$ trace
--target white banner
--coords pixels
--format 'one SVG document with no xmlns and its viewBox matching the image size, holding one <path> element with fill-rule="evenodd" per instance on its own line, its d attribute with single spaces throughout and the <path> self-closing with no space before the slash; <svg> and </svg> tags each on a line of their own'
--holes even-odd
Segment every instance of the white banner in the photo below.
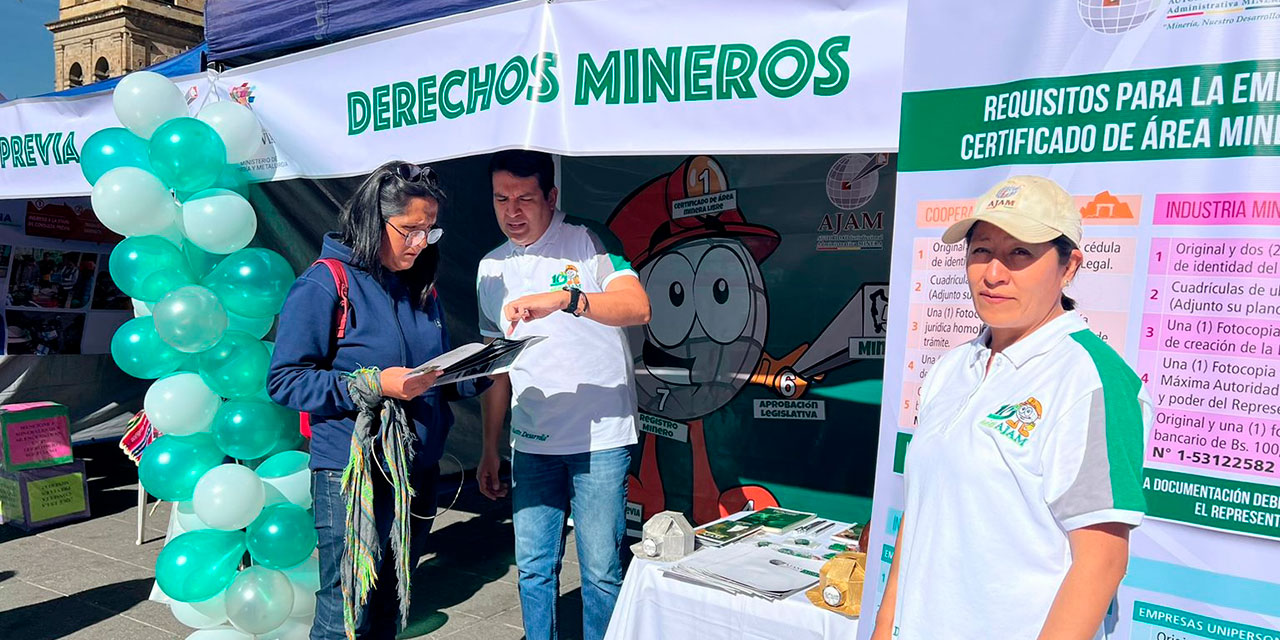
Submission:
<svg viewBox="0 0 1280 640">
<path fill-rule="evenodd" d="M 1138 371 L 1156 404 L 1155 423 L 1145 453 L 1146 521 L 1132 534 L 1130 568 L 1108 621 L 1109 638 L 1280 638 L 1280 431 L 1280 374 L 1276 366 L 1280 335 L 1280 5 L 1274 2 L 1155 0 L 993 1 L 956 8 L 946 0 L 911 0 L 896 218 L 894 230 L 890 298 L 907 302 L 890 307 L 878 464 L 863 620 L 875 620 L 902 513 L 902 463 L 912 437 L 922 380 L 943 352 L 976 336 L 980 328 L 963 275 L 963 248 L 940 244 L 942 229 L 969 213 L 979 194 L 1008 176 L 1029 173 L 1053 178 L 1074 194 L 1085 220 L 1084 265 L 1068 293 L 1077 299 L 1091 327 Z"/>
<path fill-rule="evenodd" d="M 94 133 L 104 128 L 121 126 L 114 113 L 110 91 L 67 98 L 54 97 L 22 99 L 0 104 L 0 199 L 36 198 L 89 195 L 91 187 L 84 178 L 80 166 L 80 152 L 86 140 Z M 209 84 L 203 75 L 194 75 L 174 80 L 184 93 L 193 112 L 208 96 Z"/>
<path fill-rule="evenodd" d="M 212 90 L 199 78 L 197 92 L 250 105 L 263 123 L 269 144 L 246 164 L 258 180 L 356 175 L 394 158 L 423 162 L 513 147 L 530 147 L 568 155 L 605 155 L 891 151 L 897 147 L 906 0 L 746 0 L 707 2 L 598 0 L 536 1 L 512 4 L 397 29 L 229 71 L 216 78 Z M 72 154 L 44 153 L 44 146 L 60 149 L 73 133 L 78 146 L 95 130 L 115 124 L 108 95 L 65 100 L 28 100 L 0 106 L 0 139 L 19 140 L 20 154 L 6 156 L 0 146 L 0 198 L 88 193 Z"/>
</svg>

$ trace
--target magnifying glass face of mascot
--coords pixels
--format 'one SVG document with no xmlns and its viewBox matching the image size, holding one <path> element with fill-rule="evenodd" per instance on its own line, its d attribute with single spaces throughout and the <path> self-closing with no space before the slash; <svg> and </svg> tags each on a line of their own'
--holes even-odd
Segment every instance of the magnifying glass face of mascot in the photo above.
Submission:
<svg viewBox="0 0 1280 640">
<path fill-rule="evenodd" d="M 650 298 L 651 320 L 643 333 L 643 343 L 635 351 L 639 403 L 645 411 L 674 420 L 685 420 L 707 415 L 728 403 L 748 382 L 761 357 L 766 332 L 768 309 L 760 267 L 741 242 L 730 238 L 707 238 L 684 243 L 662 254 L 641 269 L 640 278 Z"/>
</svg>

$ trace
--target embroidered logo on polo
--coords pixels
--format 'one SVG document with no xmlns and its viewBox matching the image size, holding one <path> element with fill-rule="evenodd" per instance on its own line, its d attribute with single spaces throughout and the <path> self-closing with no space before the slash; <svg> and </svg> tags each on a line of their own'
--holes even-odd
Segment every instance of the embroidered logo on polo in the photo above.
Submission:
<svg viewBox="0 0 1280 640">
<path fill-rule="evenodd" d="M 566 265 L 563 271 L 552 276 L 550 285 L 550 289 L 555 290 L 562 289 L 566 287 L 581 289 L 581 283 L 579 271 L 576 265 L 570 263 Z"/>
<path fill-rule="evenodd" d="M 1005 404 L 978 422 L 981 426 L 995 430 L 1019 446 L 1024 446 L 1036 427 L 1043 414 L 1043 406 L 1036 398 L 1030 397 L 1024 401 L 1016 404 Z"/>
</svg>

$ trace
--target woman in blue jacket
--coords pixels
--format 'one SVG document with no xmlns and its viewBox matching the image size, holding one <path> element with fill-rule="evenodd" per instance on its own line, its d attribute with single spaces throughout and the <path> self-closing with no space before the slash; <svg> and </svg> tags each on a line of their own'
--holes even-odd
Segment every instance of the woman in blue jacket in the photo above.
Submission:
<svg viewBox="0 0 1280 640">
<path fill-rule="evenodd" d="M 412 375 L 410 369 L 450 349 L 434 284 L 439 257 L 437 242 L 442 233 L 437 224 L 443 194 L 432 170 L 394 161 L 378 168 L 361 184 L 340 214 L 340 231 L 325 236 L 320 260 L 298 278 L 288 294 L 281 316 L 267 385 L 272 400 L 310 415 L 313 507 L 318 536 L 320 582 L 311 639 L 394 638 L 398 625 L 407 622 L 409 574 L 419 557 L 435 511 L 435 483 L 444 443 L 454 416 L 446 402 L 480 392 L 473 382 L 432 388 L 439 373 Z M 346 279 L 345 310 L 339 289 Z"/>
</svg>

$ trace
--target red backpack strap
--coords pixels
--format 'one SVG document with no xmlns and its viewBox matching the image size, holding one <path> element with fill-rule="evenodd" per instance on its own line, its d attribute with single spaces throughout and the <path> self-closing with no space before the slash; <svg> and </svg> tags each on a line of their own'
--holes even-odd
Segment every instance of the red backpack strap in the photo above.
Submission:
<svg viewBox="0 0 1280 640">
<path fill-rule="evenodd" d="M 328 268 L 335 282 L 339 301 L 338 323 L 336 334 L 336 338 L 344 338 L 349 314 L 348 280 L 347 273 L 341 261 L 334 258 L 320 258 L 313 264 L 322 264 Z"/>
<path fill-rule="evenodd" d="M 349 315 L 349 290 L 347 273 L 340 260 L 332 258 L 320 258 L 313 265 L 323 264 L 330 272 L 335 282 L 339 305 L 337 323 L 336 338 L 344 338 Z M 312 434 L 310 413 L 300 412 L 299 417 L 299 431 L 305 438 L 310 438 Z"/>
</svg>

